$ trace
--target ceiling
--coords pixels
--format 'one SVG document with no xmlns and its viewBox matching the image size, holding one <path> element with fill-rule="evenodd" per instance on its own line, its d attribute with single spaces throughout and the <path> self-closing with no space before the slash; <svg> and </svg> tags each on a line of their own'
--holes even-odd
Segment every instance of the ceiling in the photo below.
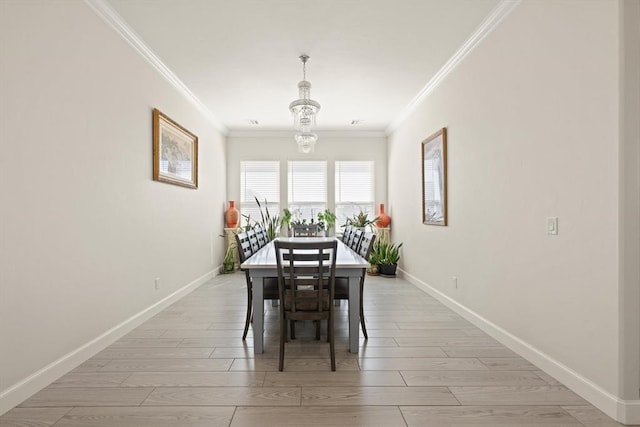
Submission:
<svg viewBox="0 0 640 427">
<path fill-rule="evenodd" d="M 292 119 L 288 109 L 289 103 L 298 97 L 297 84 L 302 78 L 302 65 L 298 57 L 304 53 L 311 57 L 307 65 L 307 78 L 312 84 L 311 97 L 322 105 L 315 130 L 348 130 L 383 131 L 402 114 L 430 80 L 469 38 L 498 4 L 498 0 L 154 0 L 107 0 L 111 6 L 137 35 L 210 111 L 229 131 L 292 130 Z M 259 125 L 250 125 L 249 120 L 257 120 Z M 350 124 L 354 120 L 360 120 L 359 125 Z"/>
</svg>

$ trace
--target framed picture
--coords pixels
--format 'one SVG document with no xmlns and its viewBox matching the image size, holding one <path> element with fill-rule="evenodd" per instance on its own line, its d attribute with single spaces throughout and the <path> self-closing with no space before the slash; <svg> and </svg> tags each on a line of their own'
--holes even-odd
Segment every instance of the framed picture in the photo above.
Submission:
<svg viewBox="0 0 640 427">
<path fill-rule="evenodd" d="M 190 132 L 157 109 L 153 109 L 153 179 L 159 181 L 196 189 L 198 185 L 198 137 Z"/>
<path fill-rule="evenodd" d="M 422 142 L 422 216 L 424 224 L 447 226 L 447 145 L 446 128 L 442 128 Z"/>
</svg>

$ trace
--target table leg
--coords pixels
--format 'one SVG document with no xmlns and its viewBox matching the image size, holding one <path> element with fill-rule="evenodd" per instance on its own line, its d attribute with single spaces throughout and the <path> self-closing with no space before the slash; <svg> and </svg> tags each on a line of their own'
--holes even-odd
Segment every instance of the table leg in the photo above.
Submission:
<svg viewBox="0 0 640 427">
<path fill-rule="evenodd" d="M 263 353 L 263 342 L 264 320 L 264 277 L 253 277 L 253 328 L 254 350 L 255 355 Z"/>
<path fill-rule="evenodd" d="M 350 353 L 358 353 L 359 349 L 360 311 L 360 277 L 349 276 L 349 281 L 349 331 Z"/>
</svg>

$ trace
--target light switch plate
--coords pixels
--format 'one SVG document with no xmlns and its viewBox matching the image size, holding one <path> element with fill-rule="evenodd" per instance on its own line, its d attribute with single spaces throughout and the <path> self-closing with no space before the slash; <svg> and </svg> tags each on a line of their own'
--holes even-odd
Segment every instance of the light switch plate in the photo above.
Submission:
<svg viewBox="0 0 640 427">
<path fill-rule="evenodd" d="M 547 220 L 547 234 L 550 235 L 557 235 L 558 233 L 558 217 L 548 217 Z"/>
</svg>

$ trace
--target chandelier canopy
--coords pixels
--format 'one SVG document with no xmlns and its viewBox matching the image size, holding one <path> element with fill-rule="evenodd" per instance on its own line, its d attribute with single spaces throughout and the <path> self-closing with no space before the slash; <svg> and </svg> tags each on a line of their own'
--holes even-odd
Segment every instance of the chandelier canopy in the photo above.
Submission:
<svg viewBox="0 0 640 427">
<path fill-rule="evenodd" d="M 316 126 L 316 118 L 321 105 L 310 97 L 311 83 L 306 80 L 306 63 L 309 59 L 308 55 L 303 54 L 299 58 L 303 64 L 303 80 L 298 83 L 299 98 L 291 102 L 289 107 L 294 119 L 294 127 L 298 132 L 294 137 L 298 145 L 299 152 L 309 153 L 314 151 L 314 146 L 317 141 L 317 135 L 312 132 L 312 126 Z"/>
</svg>

